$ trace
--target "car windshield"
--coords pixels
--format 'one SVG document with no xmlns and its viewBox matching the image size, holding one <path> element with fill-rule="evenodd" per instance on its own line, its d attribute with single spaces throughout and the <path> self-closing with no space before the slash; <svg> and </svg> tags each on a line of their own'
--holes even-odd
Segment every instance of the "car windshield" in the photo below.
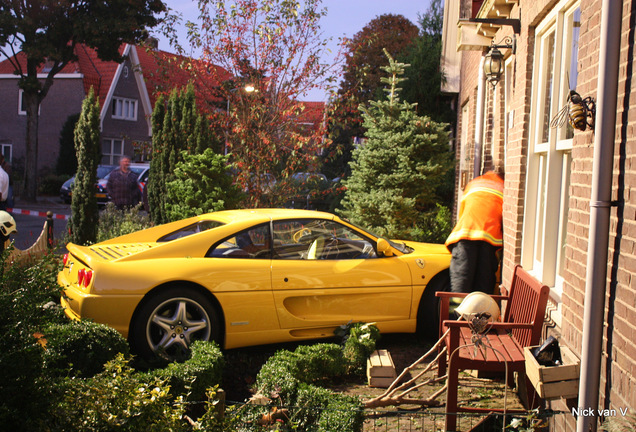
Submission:
<svg viewBox="0 0 636 432">
<path fill-rule="evenodd" d="M 354 226 L 359 230 L 371 236 L 378 238 L 382 238 L 386 240 L 391 246 L 401 252 L 401 253 L 408 254 L 412 253 L 414 249 L 408 246 L 403 242 L 396 242 L 374 233 L 367 229 L 362 228 L 354 224 L 347 220 L 346 221 L 350 224 Z"/>
<path fill-rule="evenodd" d="M 212 229 L 224 225 L 224 223 L 218 221 L 210 220 L 203 220 L 195 223 L 182 228 L 166 235 L 157 240 L 157 242 L 166 242 L 182 238 L 198 233 Z"/>
<path fill-rule="evenodd" d="M 114 168 L 114 166 L 98 166 L 97 171 L 97 177 L 98 179 L 102 179 L 106 177 Z"/>
</svg>

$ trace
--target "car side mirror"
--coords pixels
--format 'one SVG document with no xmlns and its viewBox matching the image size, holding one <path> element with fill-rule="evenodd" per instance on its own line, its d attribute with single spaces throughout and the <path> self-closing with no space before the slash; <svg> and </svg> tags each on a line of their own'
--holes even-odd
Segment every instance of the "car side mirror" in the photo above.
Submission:
<svg viewBox="0 0 636 432">
<path fill-rule="evenodd" d="M 387 257 L 394 256 L 395 254 L 392 247 L 391 246 L 387 240 L 382 238 L 379 238 L 377 242 L 377 250 L 380 255 Z"/>
</svg>

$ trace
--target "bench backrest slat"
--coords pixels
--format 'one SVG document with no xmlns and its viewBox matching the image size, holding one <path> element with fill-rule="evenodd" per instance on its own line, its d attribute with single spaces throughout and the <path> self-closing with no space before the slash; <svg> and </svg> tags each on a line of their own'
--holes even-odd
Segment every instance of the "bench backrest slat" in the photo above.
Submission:
<svg viewBox="0 0 636 432">
<path fill-rule="evenodd" d="M 509 299 L 507 303 L 503 322 L 524 323 L 533 323 L 532 329 L 516 329 L 512 331 L 512 335 L 522 347 L 539 344 L 549 293 L 549 288 L 537 280 L 519 265 L 515 267 L 512 281 L 510 287 Z"/>
</svg>

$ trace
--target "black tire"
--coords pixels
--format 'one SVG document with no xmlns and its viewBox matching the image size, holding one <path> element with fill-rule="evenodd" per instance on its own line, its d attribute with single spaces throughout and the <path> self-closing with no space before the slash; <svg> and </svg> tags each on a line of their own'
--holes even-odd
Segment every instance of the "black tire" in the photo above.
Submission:
<svg viewBox="0 0 636 432">
<path fill-rule="evenodd" d="M 183 360 L 189 357 L 189 346 L 196 340 L 220 340 L 221 327 L 217 311 L 206 296 L 190 288 L 173 287 L 151 296 L 141 305 L 133 320 L 130 338 L 134 350 L 143 358 L 149 361 L 159 359 L 167 361 Z"/>
<path fill-rule="evenodd" d="M 418 308 L 417 323 L 417 332 L 419 336 L 428 341 L 437 341 L 439 338 L 439 298 L 435 296 L 435 292 L 440 291 L 450 291 L 450 276 L 448 270 L 444 270 L 433 277 L 427 286 L 423 294 Z"/>
</svg>

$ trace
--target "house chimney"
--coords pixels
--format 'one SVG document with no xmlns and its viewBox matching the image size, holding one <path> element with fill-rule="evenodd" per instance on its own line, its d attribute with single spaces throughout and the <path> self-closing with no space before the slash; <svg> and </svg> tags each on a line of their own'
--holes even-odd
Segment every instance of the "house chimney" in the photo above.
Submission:
<svg viewBox="0 0 636 432">
<path fill-rule="evenodd" d="M 144 44 L 148 47 L 153 50 L 158 50 L 159 40 L 155 37 L 150 36 L 145 40 Z"/>
</svg>

